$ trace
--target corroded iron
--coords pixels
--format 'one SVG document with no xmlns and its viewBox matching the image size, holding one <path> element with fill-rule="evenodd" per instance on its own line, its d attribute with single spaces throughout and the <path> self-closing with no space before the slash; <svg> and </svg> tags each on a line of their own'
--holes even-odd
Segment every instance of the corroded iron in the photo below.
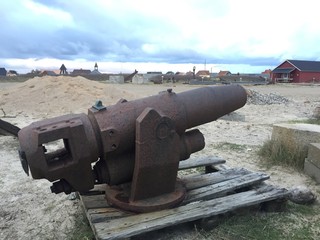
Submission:
<svg viewBox="0 0 320 240">
<path fill-rule="evenodd" d="M 50 190 L 56 193 L 62 192 L 69 193 L 73 191 L 87 191 L 93 188 L 94 184 L 107 183 L 106 198 L 110 203 L 124 209 L 140 212 L 151 211 L 171 207 L 182 201 L 185 194 L 183 183 L 177 180 L 177 174 L 179 161 L 189 158 L 190 154 L 201 150 L 205 146 L 203 134 L 197 129 L 187 130 L 202 124 L 210 122 L 243 106 L 246 102 L 247 96 L 246 92 L 240 85 L 225 86 L 200 88 L 177 94 L 170 89 L 153 96 L 132 101 L 121 100 L 114 105 L 105 107 L 99 100 L 89 109 L 88 114 L 75 114 L 67 115 L 34 123 L 24 128 L 19 132 L 20 150 L 20 158 L 27 173 L 29 169 L 34 179 L 45 178 L 54 183 Z M 46 149 L 47 144 L 62 139 L 62 146 L 53 152 Z"/>
</svg>

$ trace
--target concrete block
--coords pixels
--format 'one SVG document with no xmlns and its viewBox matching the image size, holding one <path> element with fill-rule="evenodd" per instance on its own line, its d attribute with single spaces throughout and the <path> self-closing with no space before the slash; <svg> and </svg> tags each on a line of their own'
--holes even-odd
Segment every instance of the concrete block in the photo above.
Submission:
<svg viewBox="0 0 320 240">
<path fill-rule="evenodd" d="M 307 159 L 305 159 L 304 166 L 304 172 L 309 176 L 313 178 L 314 178 L 317 183 L 320 183 L 320 168 L 319 168 L 310 161 Z"/>
<path fill-rule="evenodd" d="M 313 143 L 309 144 L 308 153 L 308 157 L 307 159 L 319 168 L 320 168 L 320 142 L 318 143 Z"/>
<path fill-rule="evenodd" d="M 290 148 L 295 148 L 299 147 L 303 150 L 307 151 L 308 147 L 310 143 L 315 143 L 320 142 L 320 125 L 308 124 L 304 124 L 301 123 L 297 124 L 276 124 L 273 126 L 273 130 L 271 139 L 275 141 L 278 141 L 283 143 Z"/>
</svg>

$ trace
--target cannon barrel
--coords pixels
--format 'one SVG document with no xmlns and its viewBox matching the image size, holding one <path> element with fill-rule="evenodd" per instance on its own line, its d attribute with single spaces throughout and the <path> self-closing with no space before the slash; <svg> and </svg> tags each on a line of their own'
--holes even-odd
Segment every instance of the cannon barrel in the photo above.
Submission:
<svg viewBox="0 0 320 240">
<path fill-rule="evenodd" d="M 105 137 L 101 137 L 103 152 L 102 156 L 110 150 L 118 152 L 128 150 L 134 146 L 135 130 L 135 121 L 145 108 L 150 107 L 156 110 L 174 121 L 176 130 L 178 134 L 184 133 L 186 129 L 192 128 L 215 120 L 223 116 L 240 108 L 246 104 L 247 96 L 245 89 L 239 85 L 232 85 L 230 86 L 206 87 L 195 89 L 177 94 L 168 89 L 167 91 L 161 92 L 157 95 L 128 102 L 124 101 L 120 101 L 115 105 L 107 107 L 105 111 L 98 111 L 94 108 L 89 109 L 89 117 L 95 129 L 99 130 L 98 137 L 107 133 L 107 129 L 112 132 L 113 136 L 109 139 Z M 117 149 L 113 148 L 117 145 Z"/>
<path fill-rule="evenodd" d="M 137 167 L 137 158 L 143 158 L 144 153 L 140 150 L 140 146 L 150 152 L 157 151 L 158 147 L 150 150 L 145 140 L 155 132 L 155 143 L 167 149 L 171 149 L 165 157 L 159 149 L 160 158 L 169 159 L 170 154 L 174 155 L 173 159 L 181 160 L 189 157 L 191 153 L 201 150 L 204 146 L 204 139 L 199 130 L 186 131 L 186 130 L 215 120 L 222 116 L 238 109 L 245 105 L 247 98 L 246 90 L 238 85 L 205 87 L 176 94 L 170 89 L 153 96 L 131 101 L 121 100 L 114 105 L 105 107 L 98 101 L 93 107 L 88 110 L 88 114 L 72 114 L 36 122 L 20 130 L 18 135 L 20 144 L 20 157 L 24 170 L 28 174 L 29 168 L 34 179 L 45 178 L 52 182 L 59 180 L 52 185 L 52 192 L 86 191 L 93 188 L 94 184 L 104 182 L 111 184 L 118 184 L 129 181 L 136 175 L 134 172 Z M 47 148 L 47 144 L 62 140 L 62 147 L 52 151 Z M 96 165 L 93 170 L 91 166 L 95 161 Z M 170 139 L 165 144 L 166 139 Z M 174 164 L 176 169 L 176 160 Z"/>
</svg>

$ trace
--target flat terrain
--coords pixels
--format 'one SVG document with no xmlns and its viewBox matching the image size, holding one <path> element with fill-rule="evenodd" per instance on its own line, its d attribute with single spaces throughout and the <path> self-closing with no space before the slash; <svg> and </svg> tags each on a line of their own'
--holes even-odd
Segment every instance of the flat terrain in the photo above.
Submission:
<svg viewBox="0 0 320 240">
<path fill-rule="evenodd" d="M 195 154 L 199 156 L 208 155 L 218 156 L 224 158 L 230 166 L 242 167 L 255 171 L 259 170 L 267 173 L 272 177 L 268 182 L 279 186 L 289 188 L 299 186 L 306 186 L 311 189 L 319 192 L 319 186 L 310 178 L 289 168 L 275 166 L 267 168 L 260 164 L 256 151 L 266 140 L 270 139 L 272 131 L 272 125 L 276 123 L 306 119 L 311 117 L 315 108 L 320 105 L 320 85 L 268 85 L 264 86 L 244 86 L 252 96 L 267 99 L 277 99 L 268 103 L 263 101 L 258 104 L 252 99 L 242 108 L 233 113 L 215 121 L 199 127 L 206 139 L 206 148 Z M 78 201 L 63 194 L 56 195 L 51 193 L 49 188 L 51 184 L 46 180 L 34 180 L 23 172 L 17 155 L 18 141 L 12 136 L 0 136 L 0 239 L 65 239 L 74 227 L 75 218 L 82 210 Z M 26 126 L 34 121 L 70 113 L 87 112 L 97 99 L 101 99 L 105 106 L 116 103 L 120 98 L 131 100 L 156 94 L 171 87 L 175 93 L 200 87 L 181 84 L 145 85 L 124 84 L 120 85 L 90 81 L 80 77 L 73 78 L 63 77 L 46 77 L 31 79 L 25 82 L 17 83 L 0 83 L 0 118 L 21 127 Z M 195 239 L 196 233 L 192 230 L 173 229 L 176 239 Z M 165 239 L 171 236 L 167 231 L 157 234 L 150 234 L 149 239 Z"/>
</svg>

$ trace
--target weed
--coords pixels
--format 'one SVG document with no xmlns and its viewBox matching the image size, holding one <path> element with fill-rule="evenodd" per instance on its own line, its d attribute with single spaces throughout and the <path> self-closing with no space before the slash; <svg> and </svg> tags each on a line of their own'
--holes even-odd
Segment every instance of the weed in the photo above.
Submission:
<svg viewBox="0 0 320 240">
<path fill-rule="evenodd" d="M 281 240 L 284 239 L 318 239 L 318 235 L 320 228 L 319 218 L 318 213 L 319 209 L 319 205 L 299 205 L 289 202 L 287 205 L 287 211 L 280 213 L 253 213 L 250 215 L 233 215 L 235 216 L 225 218 L 220 224 L 210 231 L 199 230 L 199 235 L 201 235 L 201 239 L 221 239 L 225 240 L 248 239 Z"/>
<path fill-rule="evenodd" d="M 320 119 L 312 118 L 308 119 L 300 120 L 294 120 L 288 122 L 290 123 L 302 123 L 311 124 L 320 125 Z"/>
<path fill-rule="evenodd" d="M 89 223 L 84 213 L 83 212 L 79 212 L 74 215 L 75 223 L 74 221 L 74 226 L 73 228 L 68 235 L 68 240 L 89 240 L 94 239 L 94 236 Z"/>
<path fill-rule="evenodd" d="M 227 148 L 231 150 L 237 151 L 241 151 L 246 149 L 246 145 L 234 144 L 235 143 L 223 142 L 221 144 L 220 142 L 217 146 L 217 148 Z"/>
<path fill-rule="evenodd" d="M 290 166 L 300 171 L 303 170 L 304 165 L 304 161 L 307 155 L 307 151 L 305 148 L 301 147 L 294 147 L 290 146 L 284 142 L 279 140 L 267 140 L 262 146 L 259 150 L 258 153 L 259 156 L 264 157 L 261 159 L 265 160 L 266 163 L 279 165 L 286 166 Z"/>
<path fill-rule="evenodd" d="M 53 203 L 46 205 L 46 206 L 43 211 L 46 213 L 44 214 L 49 214 L 55 209 L 55 205 Z"/>
</svg>

